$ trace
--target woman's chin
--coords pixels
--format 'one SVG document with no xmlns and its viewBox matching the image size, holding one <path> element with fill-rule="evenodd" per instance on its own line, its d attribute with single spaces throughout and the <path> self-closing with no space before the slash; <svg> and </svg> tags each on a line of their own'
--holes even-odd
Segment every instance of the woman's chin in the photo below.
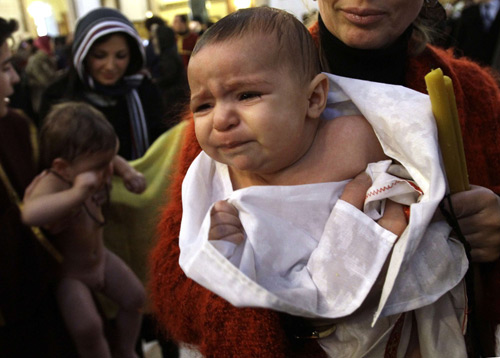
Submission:
<svg viewBox="0 0 500 358">
<path fill-rule="evenodd" d="M 8 110 L 8 99 L 6 98 L 0 102 L 0 118 L 5 116 L 7 114 Z"/>
</svg>

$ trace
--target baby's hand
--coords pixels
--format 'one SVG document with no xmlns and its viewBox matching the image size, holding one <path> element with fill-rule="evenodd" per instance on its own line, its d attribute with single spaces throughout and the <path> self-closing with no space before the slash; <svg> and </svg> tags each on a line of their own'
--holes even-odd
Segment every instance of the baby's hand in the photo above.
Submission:
<svg viewBox="0 0 500 358">
<path fill-rule="evenodd" d="M 223 239 L 239 245 L 244 239 L 244 233 L 243 228 L 239 219 L 237 209 L 226 201 L 217 201 L 215 204 L 211 212 L 211 224 L 209 234 L 209 240 L 219 240 Z"/>
<path fill-rule="evenodd" d="M 146 182 L 145 178 L 143 174 L 131 168 L 131 169 L 125 172 L 123 176 L 123 181 L 126 188 L 128 190 L 133 193 L 139 194 L 143 192 L 146 188 Z"/>
<path fill-rule="evenodd" d="M 75 177 L 73 187 L 80 189 L 86 193 L 91 194 L 95 193 L 99 189 L 100 185 L 100 181 L 98 176 L 95 172 L 91 171 L 87 171 L 79 174 Z"/>
</svg>

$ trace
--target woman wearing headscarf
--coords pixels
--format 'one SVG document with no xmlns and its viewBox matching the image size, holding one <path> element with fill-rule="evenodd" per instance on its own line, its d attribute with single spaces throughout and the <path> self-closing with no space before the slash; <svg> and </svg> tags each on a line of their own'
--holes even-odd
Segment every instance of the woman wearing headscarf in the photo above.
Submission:
<svg viewBox="0 0 500 358">
<path fill-rule="evenodd" d="M 43 96 L 40 115 L 45 115 L 53 104 L 71 100 L 85 101 L 101 111 L 114 127 L 120 141 L 119 154 L 126 159 L 140 158 L 153 141 L 165 130 L 162 119 L 164 114 L 161 97 L 158 89 L 142 71 L 145 64 L 145 54 L 141 39 L 133 25 L 125 16 L 118 11 L 110 8 L 97 8 L 78 20 L 76 27 L 72 49 L 72 67 L 69 72 L 47 89 Z"/>
<path fill-rule="evenodd" d="M 442 9 L 436 0 L 318 0 L 320 17 L 318 22 L 310 29 L 322 57 L 324 70 L 342 76 L 384 83 L 401 85 L 426 94 L 425 75 L 438 66 L 453 80 L 463 136 L 470 181 L 474 185 L 471 190 L 450 196 L 458 222 L 466 239 L 472 246 L 472 261 L 480 262 L 487 296 L 486 300 L 477 304 L 487 312 L 492 323 L 500 323 L 500 312 L 498 303 L 500 280 L 498 273 L 500 246 L 500 148 L 497 141 L 500 136 L 500 91 L 491 71 L 465 59 L 455 59 L 452 54 L 429 44 L 429 21 L 439 18 Z M 186 277 L 179 265 L 178 235 L 182 216 L 181 189 L 182 181 L 191 163 L 200 151 L 191 120 L 186 131 L 177 174 L 171 192 L 171 201 L 165 209 L 159 227 L 160 238 L 153 252 L 151 285 L 153 301 L 161 323 L 176 340 L 186 343 L 206 357 L 250 356 L 267 357 L 321 357 L 327 354 L 320 349 L 312 331 L 308 331 L 311 339 L 297 339 L 296 335 L 305 336 L 301 323 L 290 316 L 270 310 L 250 308 L 237 308 Z M 402 324 L 391 331 L 384 357 L 405 356 L 405 352 L 398 352 Z M 488 354 L 491 347 L 485 341 L 471 356 L 478 356 L 479 349 Z M 439 332 L 433 332 L 438 340 Z"/>
</svg>

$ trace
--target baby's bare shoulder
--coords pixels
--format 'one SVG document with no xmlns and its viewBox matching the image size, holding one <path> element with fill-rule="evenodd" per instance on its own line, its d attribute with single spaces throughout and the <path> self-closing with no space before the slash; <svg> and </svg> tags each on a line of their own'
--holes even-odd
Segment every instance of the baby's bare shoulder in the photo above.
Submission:
<svg viewBox="0 0 500 358">
<path fill-rule="evenodd" d="M 62 181 L 49 171 L 45 170 L 34 178 L 27 189 L 25 195 L 24 200 L 34 199 L 34 198 L 45 195 L 59 192 L 68 189 L 68 184 Z"/>
<path fill-rule="evenodd" d="M 347 175 L 356 174 L 364 170 L 369 163 L 383 160 L 387 158 L 383 152 L 382 148 L 369 122 L 362 116 L 344 116 L 336 118 L 332 120 L 326 121 L 322 129 L 323 143 L 334 158 L 330 158 L 341 164 L 341 168 Z"/>
<path fill-rule="evenodd" d="M 330 120 L 325 121 L 322 130 L 325 137 L 330 141 L 344 142 L 350 146 L 356 146 L 367 147 L 380 145 L 379 144 L 378 140 L 370 124 L 363 116 L 357 115 L 350 116 L 343 116 Z"/>
</svg>

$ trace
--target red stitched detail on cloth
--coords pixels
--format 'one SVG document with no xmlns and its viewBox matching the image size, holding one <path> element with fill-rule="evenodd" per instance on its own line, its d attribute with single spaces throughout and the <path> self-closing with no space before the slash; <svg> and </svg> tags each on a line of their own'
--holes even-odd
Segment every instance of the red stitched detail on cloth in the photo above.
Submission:
<svg viewBox="0 0 500 358">
<path fill-rule="evenodd" d="M 370 192 L 367 192 L 366 197 L 367 198 L 371 196 L 377 195 L 383 192 L 392 188 L 397 184 L 401 182 L 399 181 L 395 181 L 391 183 L 391 184 L 378 189 L 376 189 Z"/>
<path fill-rule="evenodd" d="M 384 358 L 396 358 L 399 344 L 401 338 L 403 327 L 405 313 L 402 313 L 396 322 L 390 335 L 385 349 Z"/>
</svg>

